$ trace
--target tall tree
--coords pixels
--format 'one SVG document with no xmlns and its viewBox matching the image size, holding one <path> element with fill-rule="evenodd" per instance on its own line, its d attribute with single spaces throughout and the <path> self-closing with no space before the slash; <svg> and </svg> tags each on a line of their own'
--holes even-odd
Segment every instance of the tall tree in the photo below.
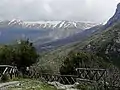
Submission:
<svg viewBox="0 0 120 90">
<path fill-rule="evenodd" d="M 12 45 L 6 45 L 0 48 L 0 64 L 2 64 L 15 65 L 19 68 L 18 69 L 24 72 L 23 70 L 27 69 L 25 68 L 28 67 L 35 63 L 37 60 L 39 56 L 37 53 L 35 48 L 32 43 L 29 42 L 29 40 L 23 41 L 25 40 L 20 40 L 20 41 Z"/>
</svg>

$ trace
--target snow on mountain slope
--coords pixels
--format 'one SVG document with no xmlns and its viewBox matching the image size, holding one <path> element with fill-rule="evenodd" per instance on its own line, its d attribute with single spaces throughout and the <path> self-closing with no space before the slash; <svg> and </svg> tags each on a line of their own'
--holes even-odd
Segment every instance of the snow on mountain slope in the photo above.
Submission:
<svg viewBox="0 0 120 90">
<path fill-rule="evenodd" d="M 0 43 L 5 42 L 5 43 L 8 42 L 21 38 L 26 37 L 24 38 L 28 38 L 34 42 L 41 42 L 38 44 L 42 44 L 48 42 L 54 41 L 56 40 L 65 38 L 76 34 L 77 33 L 83 32 L 85 30 L 95 26 L 96 25 L 98 24 L 86 22 L 74 21 L 75 22 L 71 21 L 47 21 L 31 22 L 14 19 L 10 21 L 9 20 L 4 21 L 0 21 Z"/>
<path fill-rule="evenodd" d="M 16 27 L 30 28 L 39 29 L 43 28 L 46 29 L 44 28 L 51 29 L 88 29 L 96 25 L 96 23 L 89 23 L 77 21 L 46 21 L 32 22 L 25 21 L 14 19 L 10 21 L 2 21 L 1 20 L 0 25 L 8 24 L 6 25 Z"/>
</svg>

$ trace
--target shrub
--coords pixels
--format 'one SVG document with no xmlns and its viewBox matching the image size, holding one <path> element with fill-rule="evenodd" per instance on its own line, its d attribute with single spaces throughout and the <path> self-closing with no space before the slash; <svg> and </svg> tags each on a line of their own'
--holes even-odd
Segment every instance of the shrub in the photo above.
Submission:
<svg viewBox="0 0 120 90">
<path fill-rule="evenodd" d="M 92 54 L 84 52 L 73 52 L 69 53 L 69 54 L 64 61 L 63 64 L 60 69 L 60 73 L 63 75 L 76 75 L 76 68 L 106 68 L 106 64 L 104 60 L 102 59 L 104 58 L 99 57 L 94 54 Z"/>
<path fill-rule="evenodd" d="M 36 50 L 33 45 L 34 44 L 30 43 L 27 39 L 27 41 L 21 40 L 20 42 L 10 45 L 4 45 L 4 46 L 0 48 L 0 63 L 2 64 L 9 65 L 13 65 L 18 66 L 16 67 L 20 70 L 18 71 L 21 71 L 24 75 L 26 71 L 26 67 L 28 67 L 37 62 L 39 56 L 36 51 Z"/>
</svg>

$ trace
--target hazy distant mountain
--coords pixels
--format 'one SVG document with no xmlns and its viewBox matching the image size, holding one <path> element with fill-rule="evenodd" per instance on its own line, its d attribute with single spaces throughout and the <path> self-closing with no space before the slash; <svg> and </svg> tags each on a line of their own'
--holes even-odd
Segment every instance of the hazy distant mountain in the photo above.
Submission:
<svg viewBox="0 0 120 90">
<path fill-rule="evenodd" d="M 79 33 L 96 25 L 97 24 L 92 23 L 78 22 L 62 21 L 48 21 L 32 22 L 27 22 L 19 20 L 13 19 L 15 20 L 7 21 L 0 21 L 0 43 L 10 43 L 10 42 L 15 40 L 18 39 L 22 39 L 29 38 L 31 41 L 35 42 L 39 42 L 39 44 L 41 44 L 53 41 L 60 39 L 65 38 L 69 36 L 73 35 L 77 33 Z"/>
<path fill-rule="evenodd" d="M 36 46 L 39 51 L 43 51 L 50 50 L 54 49 L 58 47 L 70 44 L 82 41 L 91 36 L 97 33 L 100 33 L 102 31 L 101 27 L 102 29 L 103 25 L 98 25 L 89 29 L 83 30 L 85 31 L 81 32 L 75 34 L 62 39 L 58 39 L 54 41 L 45 43 L 43 44 L 39 44 L 40 42 L 39 41 L 35 43 Z"/>
</svg>

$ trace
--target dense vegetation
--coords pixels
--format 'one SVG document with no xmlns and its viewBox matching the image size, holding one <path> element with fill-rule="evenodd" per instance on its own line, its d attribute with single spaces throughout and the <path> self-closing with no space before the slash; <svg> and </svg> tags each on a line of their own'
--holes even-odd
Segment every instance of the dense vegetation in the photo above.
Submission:
<svg viewBox="0 0 120 90">
<path fill-rule="evenodd" d="M 13 65 L 17 66 L 17 67 L 20 71 L 24 72 L 25 69 L 26 71 L 26 67 L 28 67 L 35 63 L 38 59 L 38 55 L 34 47 L 33 48 L 33 44 L 29 42 L 29 40 L 24 41 L 22 40 L 16 43 L 11 45 L 7 45 L 1 46 L 0 51 L 0 64 L 9 65 Z"/>
<path fill-rule="evenodd" d="M 69 54 L 64 61 L 63 64 L 60 69 L 60 73 L 65 75 L 69 75 L 76 74 L 76 68 L 107 68 L 109 64 L 106 63 L 103 59 L 103 58 L 97 56 L 97 55 L 91 53 L 81 52 L 83 51 L 79 52 L 75 52 L 77 53 L 73 52 L 70 52 Z"/>
</svg>

